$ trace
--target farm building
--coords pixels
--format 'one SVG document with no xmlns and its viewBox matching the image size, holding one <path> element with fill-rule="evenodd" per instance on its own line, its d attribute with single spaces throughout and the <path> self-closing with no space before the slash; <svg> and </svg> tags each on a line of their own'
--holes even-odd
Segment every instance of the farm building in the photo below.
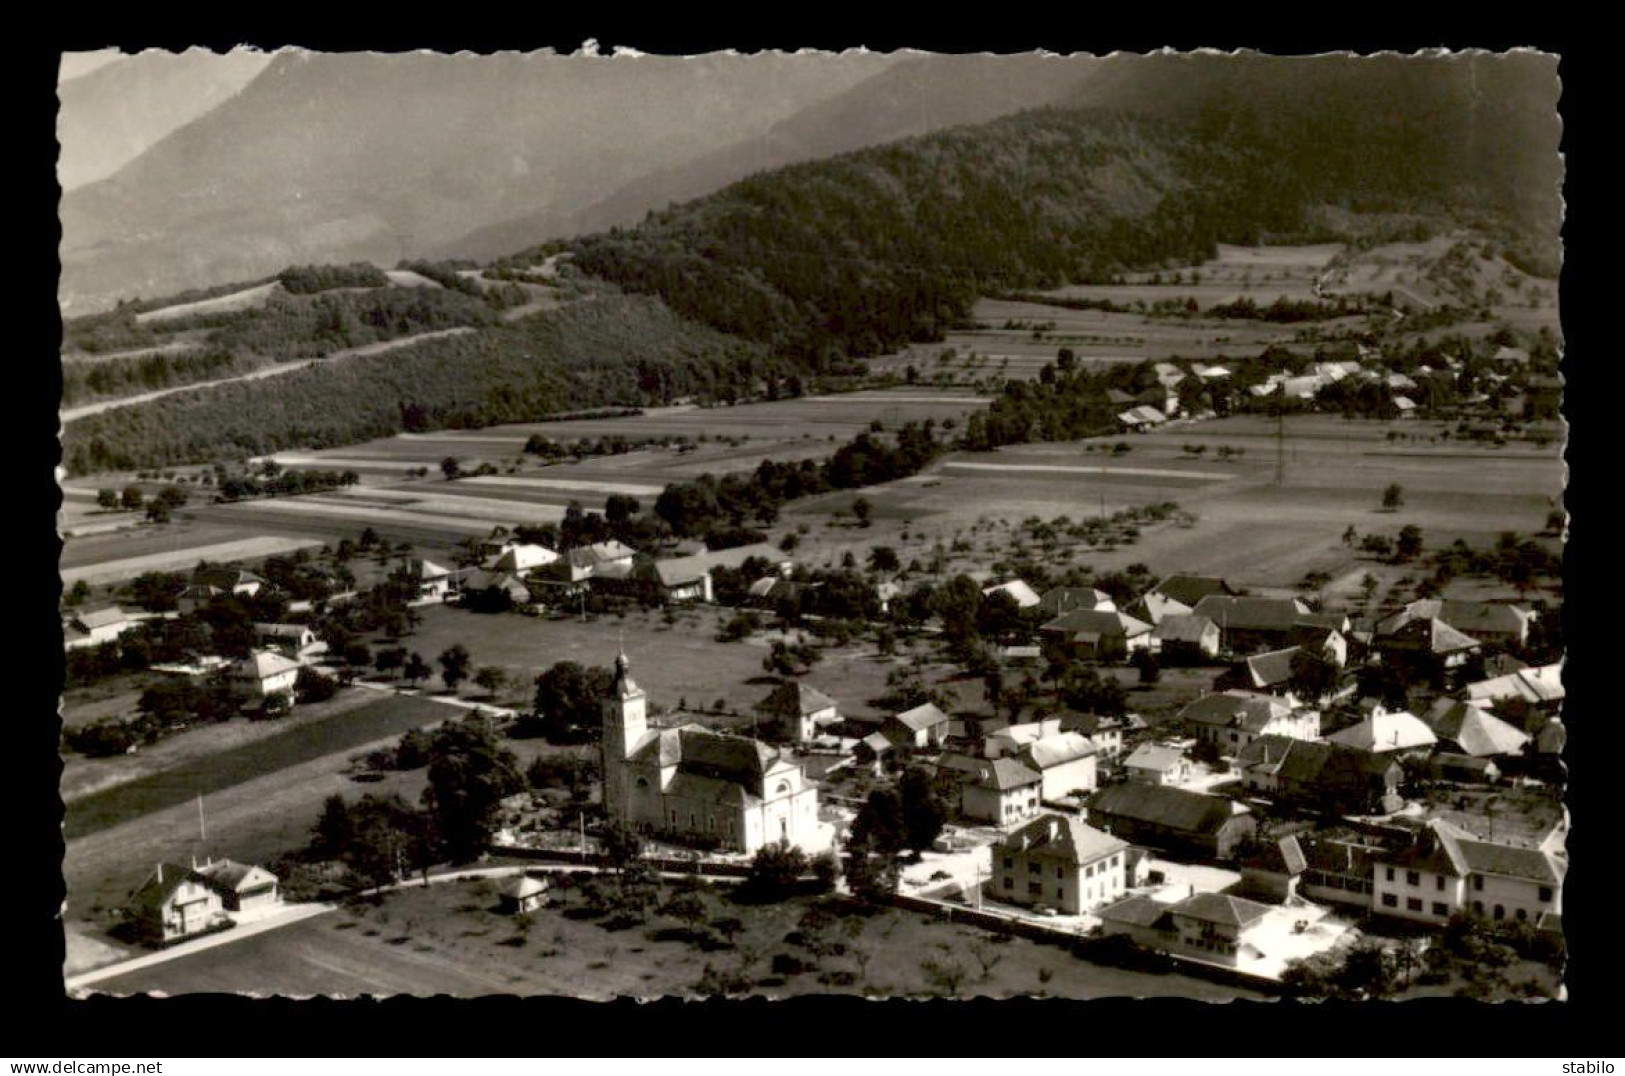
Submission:
<svg viewBox="0 0 1625 1076">
<path fill-rule="evenodd" d="M 462 574 L 459 589 L 463 604 L 482 599 L 484 595 L 501 592 L 512 603 L 518 605 L 530 603 L 533 599 L 531 587 L 516 576 L 510 573 L 471 569 Z"/>
<path fill-rule="evenodd" d="M 409 569 L 412 578 L 417 582 L 419 600 L 446 600 L 456 580 L 456 573 L 451 569 L 437 563 L 420 558 L 410 562 Z"/>
<path fill-rule="evenodd" d="M 559 560 L 559 553 L 540 544 L 512 542 L 504 544 L 501 550 L 483 564 L 486 569 L 493 572 L 520 575 L 548 566 Z"/>
<path fill-rule="evenodd" d="M 1257 822 L 1246 808 L 1223 797 L 1139 782 L 1130 782 L 1102 788 L 1089 798 L 1086 817 L 1090 824 L 1123 839 L 1173 855 L 1182 855 L 1200 859 L 1231 860 L 1240 846 L 1256 832 Z"/>
<path fill-rule="evenodd" d="M 1079 609 L 1110 612 L 1116 610 L 1112 598 L 1104 592 L 1090 587 L 1054 587 L 1044 593 L 1038 603 L 1039 612 L 1049 618 L 1054 618 Z"/>
<path fill-rule="evenodd" d="M 99 646 L 116 639 L 135 624 L 118 606 L 78 613 L 64 622 L 64 647 L 68 650 Z"/>
<path fill-rule="evenodd" d="M 892 743 L 921 749 L 941 745 L 947 737 L 950 727 L 950 717 L 933 704 L 927 703 L 887 718 L 881 730 Z"/>
<path fill-rule="evenodd" d="M 1046 657 L 1059 665 L 1072 660 L 1108 661 L 1125 659 L 1133 650 L 1149 649 L 1151 644 L 1151 625 L 1122 613 L 1091 610 L 1076 610 L 1042 625 L 1040 630 Z"/>
<path fill-rule="evenodd" d="M 1376 634 L 1380 637 L 1395 634 L 1415 620 L 1439 619 L 1457 631 L 1481 642 L 1523 645 L 1527 643 L 1529 629 L 1535 615 L 1531 610 L 1512 603 L 1422 599 L 1410 603 L 1401 611 L 1379 623 Z"/>
<path fill-rule="evenodd" d="M 266 584 L 264 579 L 253 573 L 243 569 L 221 566 L 199 568 L 192 577 L 192 583 L 236 596 L 256 596 Z"/>
<path fill-rule="evenodd" d="M 1068 915 L 1077 915 L 1120 898 L 1127 889 L 1126 861 L 1129 845 L 1072 817 L 1049 813 L 1017 829 L 992 850 L 992 872 L 986 887 L 989 898 L 1020 905 L 1044 905 Z"/>
<path fill-rule="evenodd" d="M 1418 678 L 1458 674 L 1472 655 L 1481 649 L 1480 643 L 1437 617 L 1413 619 L 1392 633 L 1378 635 L 1372 643 L 1385 664 L 1392 664 Z"/>
<path fill-rule="evenodd" d="M 1288 836 L 1277 840 L 1264 842 L 1239 861 L 1243 880 L 1237 893 L 1276 903 L 1286 903 L 1295 897 L 1308 863 L 1297 836 Z"/>
<path fill-rule="evenodd" d="M 1275 598 L 1211 594 L 1199 600 L 1191 612 L 1214 621 L 1220 628 L 1222 648 L 1240 654 L 1279 649 L 1285 646 L 1295 624 L 1312 611 L 1301 600 L 1294 598 Z"/>
<path fill-rule="evenodd" d="M 1191 614 L 1164 615 L 1156 624 L 1152 632 L 1153 645 L 1159 652 L 1164 664 L 1199 664 L 1215 658 L 1219 652 L 1220 634 L 1217 624 L 1208 618 Z"/>
<path fill-rule="evenodd" d="M 1276 735 L 1260 736 L 1240 753 L 1236 761 L 1246 789 L 1316 810 L 1335 813 L 1368 813 L 1396 811 L 1402 804 L 1396 793 L 1404 771 L 1391 755 L 1378 754 L 1339 744 L 1309 741 Z"/>
</svg>

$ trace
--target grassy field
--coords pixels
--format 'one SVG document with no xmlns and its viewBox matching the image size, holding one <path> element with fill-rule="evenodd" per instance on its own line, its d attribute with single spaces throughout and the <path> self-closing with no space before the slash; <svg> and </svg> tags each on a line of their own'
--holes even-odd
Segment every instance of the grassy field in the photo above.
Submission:
<svg viewBox="0 0 1625 1076">
<path fill-rule="evenodd" d="M 82 579 L 93 585 L 128 580 L 149 571 L 188 571 L 201 560 L 240 561 L 287 553 L 296 549 L 315 547 L 323 543 L 311 537 L 256 533 L 246 526 L 219 526 L 208 520 L 182 520 L 176 523 L 123 533 L 88 536 L 66 541 L 60 563 L 60 574 L 66 586 Z"/>
<path fill-rule="evenodd" d="M 1170 522 L 1144 528 L 1138 541 L 1111 549 L 1067 542 L 1052 550 L 1027 549 L 1054 569 L 1081 563 L 1106 572 L 1140 562 L 1159 575 L 1178 571 L 1220 574 L 1239 584 L 1268 589 L 1294 587 L 1309 571 L 1324 571 L 1335 579 L 1372 571 L 1381 578 L 1391 570 L 1341 543 L 1346 527 L 1392 535 L 1408 523 L 1421 527 L 1428 548 L 1460 539 L 1484 547 L 1505 530 L 1537 534 L 1564 484 L 1560 449 L 1503 449 L 1427 443 L 1439 428 L 1427 423 L 1350 422 L 1336 417 L 1312 415 L 1291 418 L 1284 424 L 1284 481 L 1275 486 L 1276 448 L 1273 423 L 1248 416 L 1187 424 L 1125 439 L 1132 451 L 1120 456 L 1091 450 L 1123 439 L 1007 447 L 992 454 L 952 454 L 922 475 L 863 491 L 874 506 L 872 527 L 858 528 L 846 511 L 850 496 L 802 501 L 786 512 L 786 521 L 807 527 L 796 556 L 808 564 L 836 563 L 849 551 L 861 561 L 871 545 L 891 545 L 906 565 L 912 558 L 926 563 L 936 545 L 949 551 L 948 570 L 986 573 L 992 561 L 1016 549 L 1015 526 L 1028 517 L 1079 519 L 1155 502 L 1174 501 L 1198 517 L 1192 526 Z M 1381 510 L 1382 490 L 1392 482 L 1402 486 L 1405 503 L 1397 512 Z M 1423 440 L 1396 444 L 1386 440 L 1391 428 Z M 1218 459 L 1220 445 L 1242 451 L 1236 458 Z M 1184 445 L 1206 445 L 1200 459 L 1184 453 Z"/>
<path fill-rule="evenodd" d="M 1159 975 L 1087 964 L 1056 947 L 994 935 L 895 909 L 853 919 L 864 927 L 854 944 L 867 956 L 866 970 L 851 952 L 818 958 L 785 941 L 811 900 L 764 906 L 736 905 L 716 891 L 705 894 L 709 918 L 735 916 L 744 924 L 732 947 L 706 952 L 682 936 L 676 923 L 653 915 L 646 927 L 614 931 L 551 908 L 536 912 L 525 930 L 495 910 L 495 885 L 483 880 L 401 890 L 376 907 L 363 905 L 106 981 L 97 986 L 108 994 L 230 992 L 297 997 L 449 993 L 460 997 L 492 994 L 567 995 L 585 998 L 699 996 L 706 966 L 746 977 L 756 994 L 777 997 L 830 993 L 923 998 L 940 992 L 920 965 L 929 960 L 964 969 L 956 996 L 1175 997 L 1214 1000 L 1264 995 L 1175 974 Z M 811 962 L 810 970 L 775 974 L 771 963 L 781 953 Z"/>
<path fill-rule="evenodd" d="M 719 643 L 713 637 L 731 611 L 703 608 L 686 609 L 669 626 L 659 614 L 634 613 L 580 618 L 532 618 L 513 614 L 483 615 L 448 606 L 424 607 L 422 623 L 402 644 L 429 660 L 458 642 L 470 651 L 473 666 L 502 666 L 515 688 L 513 701 L 528 704 L 530 686 L 539 674 L 561 660 L 608 667 L 623 644 L 639 684 L 649 693 L 652 712 L 678 708 L 679 703 L 708 708 L 720 698 L 727 709 L 748 717 L 776 683 L 761 668 L 769 642 L 761 635 L 741 642 Z M 880 659 L 872 647 L 832 651 L 803 679 L 834 696 L 847 716 L 882 716 L 866 701 L 883 693 L 886 674 L 903 659 Z"/>
</svg>

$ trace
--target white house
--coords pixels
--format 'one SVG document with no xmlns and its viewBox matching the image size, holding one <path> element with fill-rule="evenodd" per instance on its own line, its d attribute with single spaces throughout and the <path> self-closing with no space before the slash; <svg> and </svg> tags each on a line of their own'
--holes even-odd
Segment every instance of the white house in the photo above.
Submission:
<svg viewBox="0 0 1625 1076">
<path fill-rule="evenodd" d="M 1145 743 L 1136 748 L 1124 761 L 1125 770 L 1130 780 L 1155 785 L 1182 785 L 1190 779 L 1192 772 L 1191 764 L 1182 749 L 1168 745 L 1153 743 Z"/>
<path fill-rule="evenodd" d="M 991 875 L 985 890 L 989 898 L 1018 905 L 1045 905 L 1065 914 L 1076 915 L 1121 898 L 1126 891 L 1128 843 L 1090 826 L 1076 818 L 1049 813 L 1020 827 L 992 849 Z"/>
<path fill-rule="evenodd" d="M 1565 858 L 1541 849 L 1512 846 L 1480 840 L 1448 822 L 1431 821 L 1412 846 L 1399 853 L 1378 857 L 1374 861 L 1373 910 L 1384 916 L 1440 924 L 1458 911 L 1469 910 L 1497 922 L 1511 919 L 1540 924 L 1543 919 L 1561 916 L 1562 886 L 1567 866 Z"/>
<path fill-rule="evenodd" d="M 139 933 L 154 941 L 166 943 L 201 934 L 229 924 L 221 895 L 197 872 L 172 863 L 159 863 L 155 871 L 132 895 L 127 906 L 128 915 Z"/>
<path fill-rule="evenodd" d="M 221 896 L 223 907 L 227 912 L 250 915 L 263 913 L 274 909 L 281 904 L 278 877 L 261 866 L 237 863 L 229 859 L 215 860 L 211 859 L 202 866 L 195 868 L 198 875 Z"/>
<path fill-rule="evenodd" d="M 301 665 L 297 662 L 271 650 L 255 650 L 247 657 L 233 664 L 229 676 L 233 690 L 241 698 L 251 701 L 262 701 L 274 695 L 292 693 Z"/>
<path fill-rule="evenodd" d="M 968 818 L 1005 826 L 1030 819 L 1040 811 L 1042 775 L 1012 757 L 981 761 L 975 776 L 961 786 L 961 812 Z"/>
</svg>

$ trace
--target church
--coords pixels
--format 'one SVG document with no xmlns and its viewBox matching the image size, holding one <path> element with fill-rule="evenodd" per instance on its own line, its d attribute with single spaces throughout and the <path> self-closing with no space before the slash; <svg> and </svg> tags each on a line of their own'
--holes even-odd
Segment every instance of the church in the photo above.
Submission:
<svg viewBox="0 0 1625 1076">
<path fill-rule="evenodd" d="M 697 724 L 650 729 L 647 722 L 647 696 L 631 678 L 629 662 L 624 652 L 617 655 L 613 684 L 603 704 L 602 762 L 605 810 L 611 822 L 626 822 L 639 829 L 678 842 L 709 841 L 723 849 L 753 853 L 764 846 L 784 841 L 810 854 L 829 848 L 833 839 L 833 827 L 819 821 L 817 787 L 807 781 L 800 766 L 772 748 L 750 738 L 711 730 Z"/>
</svg>

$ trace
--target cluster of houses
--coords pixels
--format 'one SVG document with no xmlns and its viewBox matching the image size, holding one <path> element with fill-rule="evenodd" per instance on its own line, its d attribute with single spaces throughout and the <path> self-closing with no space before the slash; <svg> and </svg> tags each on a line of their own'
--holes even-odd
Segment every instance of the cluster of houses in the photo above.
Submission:
<svg viewBox="0 0 1625 1076">
<path fill-rule="evenodd" d="M 657 559 L 614 540 L 585 545 L 560 552 L 539 544 L 493 539 L 478 544 L 479 567 L 451 568 L 422 559 L 411 561 L 411 570 L 419 586 L 419 601 L 449 601 L 496 589 L 505 593 L 513 605 L 565 606 L 592 592 L 616 597 L 649 593 L 669 602 L 714 602 L 712 572 L 719 568 L 736 569 L 753 557 L 773 564 L 774 574 L 760 584 L 765 588 L 788 573 L 791 564 L 777 548 L 763 542 L 719 551 L 687 548 L 677 555 Z"/>
</svg>

